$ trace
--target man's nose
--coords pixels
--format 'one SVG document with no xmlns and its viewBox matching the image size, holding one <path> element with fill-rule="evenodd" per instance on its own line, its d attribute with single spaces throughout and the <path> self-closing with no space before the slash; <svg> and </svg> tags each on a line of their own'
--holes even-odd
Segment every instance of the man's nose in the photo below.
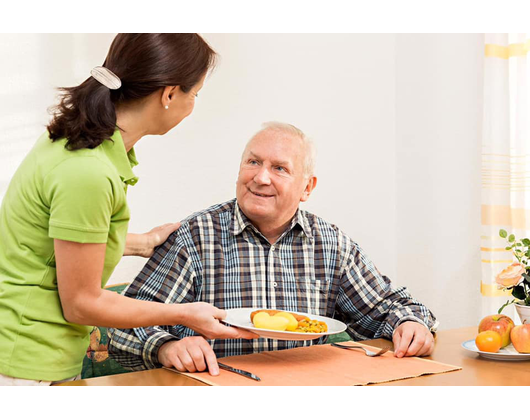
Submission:
<svg viewBox="0 0 530 420">
<path fill-rule="evenodd" d="M 254 178 L 254 182 L 261 185 L 266 185 L 270 184 L 270 175 L 268 170 L 265 166 L 261 166 Z"/>
</svg>

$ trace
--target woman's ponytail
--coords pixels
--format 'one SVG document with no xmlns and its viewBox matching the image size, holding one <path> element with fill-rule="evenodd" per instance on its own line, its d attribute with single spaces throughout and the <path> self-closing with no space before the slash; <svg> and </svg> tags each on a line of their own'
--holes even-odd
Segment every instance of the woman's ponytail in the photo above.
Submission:
<svg viewBox="0 0 530 420">
<path fill-rule="evenodd" d="M 115 106 L 111 98 L 111 90 L 96 80 L 91 76 L 79 86 L 59 89 L 63 92 L 59 103 L 53 110 L 54 116 L 47 128 L 50 136 L 53 141 L 63 138 L 67 138 L 66 149 L 71 150 L 76 150 L 84 148 L 92 149 L 98 146 L 106 139 L 110 139 L 116 128 L 116 115 Z"/>
<path fill-rule="evenodd" d="M 73 150 L 85 148 L 93 149 L 112 136 L 116 128 L 116 108 L 120 105 L 137 101 L 167 86 L 179 86 L 183 92 L 188 92 L 214 66 L 216 54 L 200 35 L 190 33 L 150 34 L 118 34 L 113 41 L 103 65 L 103 79 L 100 73 L 96 72 L 79 86 L 59 89 L 63 92 L 59 104 L 52 109 L 53 117 L 47 128 L 52 141 L 67 138 L 66 149 Z M 107 83 L 105 77 L 109 74 L 119 80 L 119 84 Z"/>
</svg>

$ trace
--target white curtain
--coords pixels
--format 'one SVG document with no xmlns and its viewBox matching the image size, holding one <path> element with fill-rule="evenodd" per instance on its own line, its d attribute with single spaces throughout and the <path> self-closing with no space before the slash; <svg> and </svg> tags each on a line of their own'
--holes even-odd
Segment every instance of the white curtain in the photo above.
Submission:
<svg viewBox="0 0 530 420">
<path fill-rule="evenodd" d="M 507 241 L 499 237 L 499 230 L 503 229 L 519 238 L 526 237 L 530 234 L 530 141 L 528 137 L 530 120 L 528 105 L 529 76 L 527 66 L 527 58 L 530 45 L 530 37 L 526 34 L 486 34 L 485 39 L 484 108 L 482 142 L 482 206 L 481 210 L 482 230 L 481 244 L 482 266 L 481 292 L 483 296 L 483 315 L 496 313 L 500 306 L 513 297 L 497 288 L 494 281 L 497 274 L 513 261 L 512 251 L 506 251 Z M 502 313 L 517 318 L 512 305 Z"/>
<path fill-rule="evenodd" d="M 80 83 L 89 76 L 91 68 L 103 63 L 109 45 L 114 35 L 100 34 L 0 34 L 0 54 L 1 58 L 0 73 L 0 203 L 4 195 L 10 180 L 20 163 L 37 139 L 44 131 L 49 120 L 48 107 L 56 103 L 57 87 L 74 85 Z"/>
</svg>

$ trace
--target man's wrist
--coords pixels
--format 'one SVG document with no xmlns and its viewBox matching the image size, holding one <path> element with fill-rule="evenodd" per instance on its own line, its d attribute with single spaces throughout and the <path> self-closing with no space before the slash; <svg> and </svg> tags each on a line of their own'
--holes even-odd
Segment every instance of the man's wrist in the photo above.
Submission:
<svg viewBox="0 0 530 420">
<path fill-rule="evenodd" d="M 403 324 L 407 322 L 414 322 L 419 324 L 423 326 L 434 336 L 436 335 L 436 331 L 439 324 L 437 320 L 432 327 L 431 327 L 422 320 L 418 318 L 414 317 L 406 317 L 399 320 L 393 329 L 392 336 L 393 337 L 397 329 Z"/>
<path fill-rule="evenodd" d="M 171 365 L 170 360 L 168 356 L 168 352 L 171 350 L 170 348 L 173 344 L 179 340 L 174 339 L 176 340 L 171 340 L 164 343 L 159 347 L 157 355 L 158 362 L 162 365 L 166 367 L 171 367 Z"/>
</svg>

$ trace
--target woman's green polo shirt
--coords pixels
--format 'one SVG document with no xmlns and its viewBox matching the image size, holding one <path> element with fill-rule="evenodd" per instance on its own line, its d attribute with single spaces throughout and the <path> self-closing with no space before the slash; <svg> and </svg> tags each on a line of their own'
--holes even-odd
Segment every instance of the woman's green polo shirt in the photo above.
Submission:
<svg viewBox="0 0 530 420">
<path fill-rule="evenodd" d="M 131 169 L 137 164 L 133 148 L 128 154 L 118 129 L 112 137 L 112 141 L 106 140 L 97 148 L 70 151 L 65 148 L 66 139 L 52 142 L 46 133 L 41 136 L 13 176 L 0 208 L 0 373 L 14 377 L 54 381 L 74 376 L 80 373 L 84 356 L 89 343 L 89 334 L 92 327 L 69 323 L 64 318 L 58 293 L 54 247 L 54 239 L 85 243 L 105 243 L 107 247 L 101 285 L 105 285 L 123 254 L 130 214 L 126 198 L 127 185 L 133 185 L 138 181 Z"/>
</svg>

